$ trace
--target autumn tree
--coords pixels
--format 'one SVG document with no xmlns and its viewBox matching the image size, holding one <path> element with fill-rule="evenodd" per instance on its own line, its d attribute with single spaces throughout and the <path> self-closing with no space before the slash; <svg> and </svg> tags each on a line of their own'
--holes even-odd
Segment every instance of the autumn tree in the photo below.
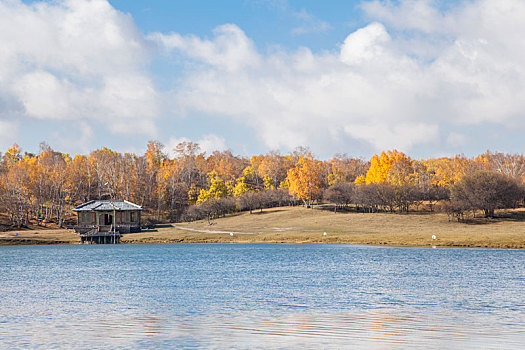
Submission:
<svg viewBox="0 0 525 350">
<path fill-rule="evenodd" d="M 159 181 L 158 183 L 160 169 L 163 162 L 167 157 L 164 152 L 164 145 L 158 141 L 149 141 L 147 145 L 147 149 L 145 155 L 146 160 L 148 165 L 147 172 L 147 182 L 146 189 L 151 201 L 155 197 L 155 205 L 157 209 L 157 220 L 160 220 L 160 216 L 162 201 L 162 188 L 159 187 Z M 153 203 L 149 204 L 152 205 Z"/>
<path fill-rule="evenodd" d="M 241 177 L 237 178 L 234 182 L 230 182 L 231 192 L 233 196 L 238 197 L 248 192 L 253 191 L 258 191 L 262 189 L 262 182 L 256 172 L 253 165 L 250 165 L 245 168 Z"/>
<path fill-rule="evenodd" d="M 413 161 L 408 157 L 399 156 L 396 160 L 391 166 L 387 174 L 387 182 L 394 185 L 399 186 L 406 186 L 413 185 L 415 181 L 415 176 L 413 166 Z"/>
<path fill-rule="evenodd" d="M 448 188 L 461 180 L 463 176 L 471 174 L 476 171 L 480 170 L 484 170 L 483 162 L 478 161 L 476 162 L 462 155 L 456 155 L 451 158 L 444 157 L 435 159 L 431 158 L 424 161 L 426 167 L 430 176 L 430 184 Z"/>
<path fill-rule="evenodd" d="M 43 186 L 44 201 L 46 202 L 46 219 L 49 220 L 55 214 L 57 220 L 58 226 L 62 226 L 63 222 L 64 212 L 66 203 L 70 204 L 72 188 L 71 181 L 69 181 L 70 171 L 69 171 L 71 159 L 67 154 L 63 154 L 55 151 L 50 147 L 46 145 L 42 145 L 40 153 L 38 157 L 39 180 Z"/>
<path fill-rule="evenodd" d="M 118 186 L 117 178 L 119 170 L 118 166 L 119 162 L 118 160 L 119 154 L 104 146 L 103 148 L 91 152 L 88 158 L 90 169 L 90 171 L 93 175 L 95 182 L 94 184 L 96 193 L 94 197 L 98 199 L 108 198 L 115 198 Z"/>
<path fill-rule="evenodd" d="M 15 143 L 13 143 L 12 147 L 7 150 L 8 151 L 4 153 L 2 160 L 2 165 L 4 169 L 8 169 L 12 166 L 14 165 L 22 159 L 21 149 L 19 145 Z"/>
<path fill-rule="evenodd" d="M 208 168 L 208 172 L 214 171 L 225 181 L 233 181 L 239 177 L 248 164 L 248 160 L 239 156 L 233 155 L 231 151 L 227 150 L 228 151 L 215 151 L 209 156 L 207 160 Z"/>
<path fill-rule="evenodd" d="M 171 160 L 167 159 L 162 162 L 158 176 L 158 185 L 162 194 L 162 196 L 168 208 L 172 211 L 176 209 L 181 210 L 185 205 L 188 199 L 187 194 L 189 189 L 186 183 L 181 181 L 179 164 L 177 159 Z"/>
<path fill-rule="evenodd" d="M 70 164 L 70 176 L 69 180 L 73 188 L 71 196 L 72 196 L 72 201 L 76 203 L 86 202 L 91 200 L 93 180 L 89 163 L 87 156 L 83 155 L 76 155 L 72 160 Z M 129 195 L 125 197 L 129 199 Z"/>
<path fill-rule="evenodd" d="M 521 154 L 494 153 L 488 151 L 479 157 L 477 157 L 486 160 L 487 167 L 486 165 L 487 170 L 489 170 L 497 172 L 521 182 L 525 181 L 525 157 Z"/>
<path fill-rule="evenodd" d="M 209 186 L 208 190 L 202 189 L 201 190 L 197 200 L 197 204 L 200 204 L 212 199 L 218 199 L 223 198 L 228 196 L 228 190 L 226 184 L 222 178 L 221 178 L 217 172 L 213 171 L 208 174 L 208 182 Z"/>
<path fill-rule="evenodd" d="M 280 155 L 278 151 L 271 151 L 262 156 L 256 156 L 252 157 L 251 162 L 252 164 L 257 163 L 256 171 L 259 177 L 263 179 L 264 188 L 269 189 L 275 189 L 279 187 L 282 182 L 286 180 L 288 169 L 292 168 L 294 164 L 291 157 L 284 157 Z"/>
<path fill-rule="evenodd" d="M 328 163 L 329 168 L 328 181 L 328 185 L 330 186 L 337 183 L 350 183 L 355 181 L 357 177 L 365 175 L 368 169 L 368 163 L 361 159 L 355 158 L 351 158 L 346 154 L 336 154 Z"/>
<path fill-rule="evenodd" d="M 281 155 L 276 151 L 247 158 L 235 155 L 231 151 L 215 152 L 207 157 L 194 142 L 182 142 L 176 146 L 171 159 L 164 152 L 164 147 L 159 141 L 149 141 L 145 154 L 120 153 L 107 148 L 96 149 L 88 155 L 69 155 L 54 150 L 43 142 L 38 153 L 24 152 L 15 144 L 2 154 L 0 165 L 0 208 L 9 215 L 13 226 L 23 226 L 34 220 L 39 225 L 52 221 L 62 226 L 70 207 L 92 199 L 127 199 L 143 206 L 151 213 L 155 211 L 159 220 L 162 213 L 178 219 L 191 204 L 200 203 L 185 213 L 207 213 L 213 217 L 230 211 L 233 203 L 244 209 L 259 209 L 302 201 L 308 207 L 313 200 L 320 199 L 324 188 L 331 186 L 324 194 L 326 199 L 341 207 L 350 202 L 369 211 L 393 211 L 406 212 L 413 206 L 424 202 L 432 209 L 436 202 L 449 198 L 450 190 L 454 187 L 454 194 L 448 204 L 454 214 L 469 210 L 483 210 L 486 216 L 492 216 L 495 209 L 515 205 L 518 198 L 513 194 L 522 192 L 513 187 L 491 178 L 496 174 L 523 184 L 525 173 L 525 159 L 523 155 L 487 152 L 476 157 L 468 158 L 462 155 L 424 160 L 414 160 L 402 153 L 394 150 L 375 155 L 368 163 L 341 153 L 326 161 L 315 160 L 307 148 L 298 148 L 288 155 Z M 480 171 L 491 174 L 479 175 Z"/>
<path fill-rule="evenodd" d="M 200 150 L 200 146 L 196 143 L 187 141 L 177 144 L 173 151 L 175 155 L 173 159 L 177 160 L 179 181 L 185 183 L 189 189 L 193 185 L 196 187 L 204 186 L 206 181 L 206 169 L 204 155 Z"/>
<path fill-rule="evenodd" d="M 310 207 L 313 200 L 320 199 L 322 195 L 322 191 L 325 185 L 325 180 L 323 177 L 323 168 L 322 163 L 314 159 L 312 155 L 309 153 L 306 155 L 300 155 L 294 168 L 288 170 L 287 181 L 290 194 L 302 201 L 306 207 Z"/>
<path fill-rule="evenodd" d="M 13 225 L 17 227 L 21 227 L 28 224 L 31 199 L 31 192 L 29 188 L 30 179 L 26 160 L 21 159 L 11 163 L 3 181 L 2 196 L 2 203 Z"/>
<path fill-rule="evenodd" d="M 395 184 L 409 181 L 409 176 L 412 171 L 412 160 L 403 153 L 396 150 L 392 151 L 382 152 L 379 157 L 376 153 L 370 160 L 370 167 L 367 172 L 366 177 L 366 184 L 387 182 Z"/>
</svg>

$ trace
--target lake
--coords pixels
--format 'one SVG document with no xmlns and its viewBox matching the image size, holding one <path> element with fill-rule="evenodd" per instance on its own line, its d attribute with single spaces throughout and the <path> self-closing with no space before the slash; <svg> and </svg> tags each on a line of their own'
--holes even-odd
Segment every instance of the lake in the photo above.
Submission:
<svg viewBox="0 0 525 350">
<path fill-rule="evenodd" d="M 476 349 L 525 349 L 525 250 L 391 248 L 342 245 L 231 244 L 153 244 L 138 245 L 0 246 L 0 348 L 286 348 L 441 349 L 445 348 Z"/>
</svg>

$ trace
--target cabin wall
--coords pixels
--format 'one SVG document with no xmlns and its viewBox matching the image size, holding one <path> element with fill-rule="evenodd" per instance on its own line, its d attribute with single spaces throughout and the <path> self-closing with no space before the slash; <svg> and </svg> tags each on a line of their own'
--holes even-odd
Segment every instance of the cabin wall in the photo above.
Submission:
<svg viewBox="0 0 525 350">
<path fill-rule="evenodd" d="M 77 215 L 77 221 L 79 225 L 93 225 L 97 224 L 97 221 L 95 213 L 91 212 L 78 212 Z"/>
<path fill-rule="evenodd" d="M 77 232 L 84 233 L 94 228 L 98 228 L 99 231 L 111 231 L 115 229 L 114 225 L 116 224 L 116 230 L 122 233 L 140 232 L 141 215 L 140 211 L 93 211 L 91 212 L 77 212 L 77 216 L 78 226 L 75 228 Z M 106 215 L 111 216 L 111 224 L 106 224 Z"/>
</svg>

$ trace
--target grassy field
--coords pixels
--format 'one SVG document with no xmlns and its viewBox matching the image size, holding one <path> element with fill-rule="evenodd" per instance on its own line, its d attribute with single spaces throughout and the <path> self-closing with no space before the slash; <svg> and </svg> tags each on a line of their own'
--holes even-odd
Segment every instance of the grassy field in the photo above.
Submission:
<svg viewBox="0 0 525 350">
<path fill-rule="evenodd" d="M 35 244 L 33 245 L 42 244 L 73 244 L 80 243 L 80 238 L 75 234 L 73 230 L 59 229 L 43 229 L 22 230 L 14 231 L 0 232 L 0 245 L 22 245 Z"/>
<path fill-rule="evenodd" d="M 288 207 L 284 208 L 267 209 L 261 213 L 242 213 L 214 220 L 212 226 L 205 221 L 167 225 L 138 233 L 124 235 L 121 243 L 254 243 L 258 242 L 291 243 L 334 243 L 384 245 L 392 246 L 453 247 L 525 248 L 525 210 L 516 210 L 498 214 L 504 218 L 490 220 L 480 219 L 467 223 L 449 222 L 445 214 L 435 213 L 390 214 L 380 213 L 336 213 L 319 209 L 306 209 L 302 207 Z M 81 242 L 79 238 L 72 230 L 32 230 L 0 233 L 0 244 L 72 244 Z M 431 239 L 434 234 L 437 239 Z"/>
</svg>

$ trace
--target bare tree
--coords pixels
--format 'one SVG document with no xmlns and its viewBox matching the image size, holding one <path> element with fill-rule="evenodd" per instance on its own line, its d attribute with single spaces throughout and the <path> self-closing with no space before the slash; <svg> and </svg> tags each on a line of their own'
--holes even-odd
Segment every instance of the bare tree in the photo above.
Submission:
<svg viewBox="0 0 525 350">
<path fill-rule="evenodd" d="M 468 208 L 474 210 L 482 210 L 485 217 L 494 217 L 495 209 L 508 208 L 514 208 L 523 198 L 523 190 L 514 180 L 502 174 L 488 171 L 478 171 L 470 175 L 465 176 L 460 182 L 452 187 L 451 192 L 451 200 L 458 203 L 464 208 Z"/>
<path fill-rule="evenodd" d="M 335 204 L 334 207 L 334 212 L 337 212 L 337 207 L 346 207 L 351 203 L 354 198 L 354 185 L 349 183 L 336 183 L 324 191 L 323 196 L 324 199 Z"/>
</svg>

